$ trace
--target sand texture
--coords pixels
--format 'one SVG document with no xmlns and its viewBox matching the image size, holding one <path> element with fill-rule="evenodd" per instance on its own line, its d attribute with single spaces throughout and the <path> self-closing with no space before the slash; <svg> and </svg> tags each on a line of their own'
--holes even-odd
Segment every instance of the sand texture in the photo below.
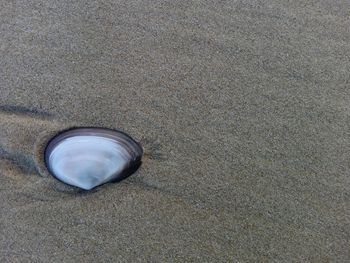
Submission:
<svg viewBox="0 0 350 263">
<path fill-rule="evenodd" d="M 323 262 L 350 262 L 350 2 L 345 0 L 295 1 L 280 0 L 262 1 L 193 1 L 45 0 L 0 0 L 0 262 Z M 62 184 L 48 174 L 43 164 L 43 150 L 50 137 L 59 131 L 78 126 L 98 126 L 123 130 L 141 143 L 145 150 L 142 166 L 134 175 L 117 184 L 108 184 L 89 192 L 85 192 Z"/>
</svg>

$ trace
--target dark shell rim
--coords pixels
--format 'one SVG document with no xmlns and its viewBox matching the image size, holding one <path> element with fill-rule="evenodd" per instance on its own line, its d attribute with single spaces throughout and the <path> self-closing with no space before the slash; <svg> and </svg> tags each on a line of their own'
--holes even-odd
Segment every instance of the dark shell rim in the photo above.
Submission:
<svg viewBox="0 0 350 263">
<path fill-rule="evenodd" d="M 140 166 L 143 153 L 143 149 L 140 144 L 127 134 L 125 132 L 115 129 L 99 127 L 74 127 L 61 131 L 55 135 L 48 141 L 44 150 L 44 163 L 46 168 L 53 177 L 59 181 L 67 185 L 81 189 L 81 188 L 63 181 L 55 175 L 51 168 L 49 164 L 49 158 L 53 150 L 59 143 L 65 139 L 72 137 L 79 136 L 98 136 L 115 140 L 122 144 L 128 150 L 130 154 L 133 158 L 130 162 L 128 166 L 123 170 L 119 176 L 106 183 L 113 182 L 117 182 L 122 180 L 126 178 L 135 172 Z M 90 191 L 95 188 L 103 184 L 95 186 L 91 189 L 85 191 Z"/>
</svg>

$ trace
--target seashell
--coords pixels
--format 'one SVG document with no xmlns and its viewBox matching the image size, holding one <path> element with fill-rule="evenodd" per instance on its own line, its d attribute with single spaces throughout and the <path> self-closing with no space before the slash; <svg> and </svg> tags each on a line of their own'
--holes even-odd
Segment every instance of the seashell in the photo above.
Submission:
<svg viewBox="0 0 350 263">
<path fill-rule="evenodd" d="M 143 151 L 140 145 L 129 136 L 120 131 L 101 128 L 75 128 L 59 134 L 50 141 L 47 146 L 45 152 L 45 164 L 51 174 L 59 180 L 67 184 L 88 190 L 108 182 L 122 180 L 137 170 L 141 163 L 141 159 Z"/>
</svg>

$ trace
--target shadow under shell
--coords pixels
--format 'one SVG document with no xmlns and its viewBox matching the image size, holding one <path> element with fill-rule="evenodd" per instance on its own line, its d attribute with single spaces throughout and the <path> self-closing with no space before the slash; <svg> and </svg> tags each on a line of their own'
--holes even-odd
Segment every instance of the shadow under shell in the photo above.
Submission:
<svg viewBox="0 0 350 263">
<path fill-rule="evenodd" d="M 108 182 L 114 182 L 122 180 L 136 171 L 141 164 L 141 160 L 143 152 L 142 147 L 128 135 L 120 131 L 102 128 L 76 128 L 61 133 L 52 139 L 48 144 L 45 150 L 45 163 L 50 173 L 59 180 L 67 184 L 88 190 Z"/>
</svg>

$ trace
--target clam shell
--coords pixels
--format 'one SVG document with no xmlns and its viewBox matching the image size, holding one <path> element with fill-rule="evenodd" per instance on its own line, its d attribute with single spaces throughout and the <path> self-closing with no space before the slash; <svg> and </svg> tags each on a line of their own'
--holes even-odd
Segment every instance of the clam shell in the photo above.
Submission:
<svg viewBox="0 0 350 263">
<path fill-rule="evenodd" d="M 101 128 L 77 128 L 61 133 L 52 139 L 48 144 L 45 151 L 45 163 L 50 173 L 55 177 L 64 183 L 88 190 L 108 182 L 121 180 L 135 171 L 141 163 L 141 159 L 143 151 L 140 145 L 129 136 L 120 131 Z"/>
</svg>

